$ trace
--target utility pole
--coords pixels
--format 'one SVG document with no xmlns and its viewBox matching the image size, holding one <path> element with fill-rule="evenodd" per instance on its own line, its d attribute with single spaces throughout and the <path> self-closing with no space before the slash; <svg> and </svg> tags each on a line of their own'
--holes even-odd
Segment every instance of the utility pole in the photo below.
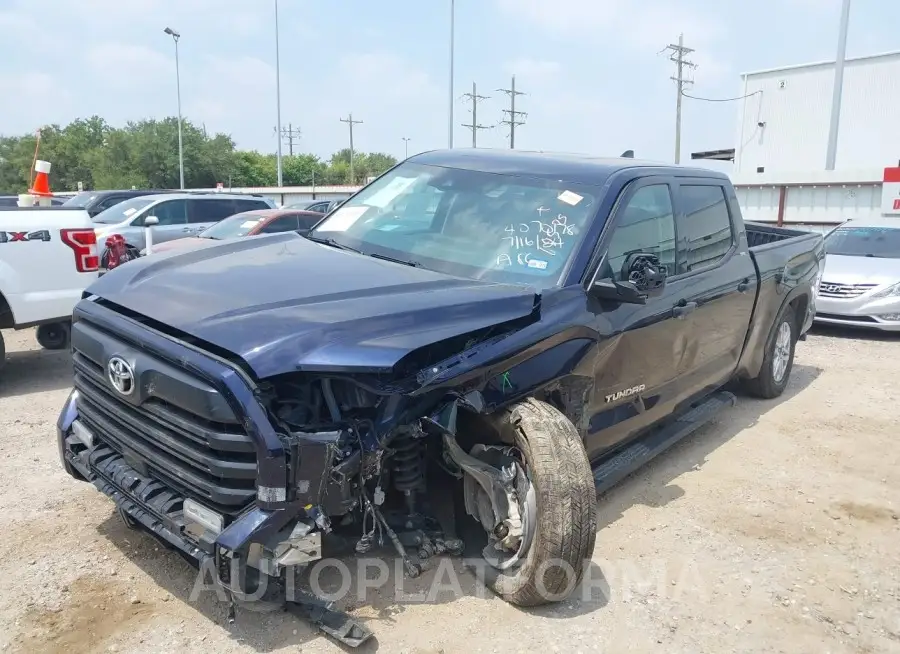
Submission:
<svg viewBox="0 0 900 654">
<path fill-rule="evenodd" d="M 483 129 L 490 129 L 492 126 L 484 126 L 477 123 L 477 105 L 479 101 L 490 98 L 487 96 L 478 95 L 475 81 L 472 86 L 472 92 L 464 94 L 463 97 L 471 101 L 472 107 L 471 111 L 472 115 L 472 120 L 471 124 L 462 124 L 462 126 L 469 128 L 472 134 L 472 147 L 477 149 L 477 131 Z"/>
<path fill-rule="evenodd" d="M 834 75 L 832 103 L 826 157 L 826 170 L 834 170 L 835 167 L 840 118 L 843 82 L 843 78 L 850 10 L 850 0 L 843 0 Z"/>
<path fill-rule="evenodd" d="M 455 30 L 455 0 L 450 0 L 450 19 L 449 42 L 449 92 L 448 101 L 448 148 L 453 149 L 454 111 L 454 60 L 455 56 L 454 52 Z"/>
<path fill-rule="evenodd" d="M 350 175 L 351 185 L 355 184 L 354 171 L 354 148 L 353 129 L 355 124 L 362 124 L 363 121 L 359 120 L 354 120 L 350 112 L 347 119 L 340 118 L 340 121 L 348 124 L 349 128 L 349 138 L 350 160 L 349 164 L 350 168 Z"/>
<path fill-rule="evenodd" d="M 294 152 L 293 151 L 294 140 L 299 140 L 301 136 L 301 130 L 298 128 L 293 130 L 292 123 L 289 123 L 288 127 L 282 129 L 281 137 L 286 140 L 289 148 L 289 156 L 293 157 Z"/>
<path fill-rule="evenodd" d="M 408 144 L 411 139 L 408 137 L 402 137 L 403 142 L 404 140 L 405 155 L 404 159 L 408 158 Z"/>
<path fill-rule="evenodd" d="M 528 113 L 516 110 L 516 96 L 526 94 L 523 92 L 517 91 L 515 85 L 515 75 L 512 75 L 511 86 L 509 89 L 497 89 L 497 91 L 506 93 L 510 98 L 510 109 L 502 111 L 509 117 L 504 120 L 500 121 L 500 124 L 510 126 L 510 149 L 515 149 L 515 132 L 516 126 L 524 125 L 526 123 L 518 117 L 521 116 L 524 120 Z"/>
<path fill-rule="evenodd" d="M 671 52 L 670 60 L 676 64 L 676 76 L 670 78 L 676 82 L 677 90 L 675 135 L 675 164 L 680 164 L 681 140 L 682 104 L 682 99 L 685 87 L 693 83 L 690 79 L 685 79 L 684 75 L 685 69 L 693 69 L 697 66 L 684 57 L 695 50 L 684 46 L 683 38 L 683 34 L 679 34 L 678 45 L 670 44 L 663 50 Z"/>
</svg>

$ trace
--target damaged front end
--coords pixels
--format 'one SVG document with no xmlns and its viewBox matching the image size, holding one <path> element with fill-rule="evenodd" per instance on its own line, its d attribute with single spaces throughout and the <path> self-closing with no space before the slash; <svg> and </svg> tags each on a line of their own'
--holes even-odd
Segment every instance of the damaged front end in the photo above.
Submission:
<svg viewBox="0 0 900 654">
<path fill-rule="evenodd" d="M 126 524 L 146 530 L 190 560 L 213 570 L 218 582 L 235 601 L 258 599 L 261 588 L 291 588 L 298 571 L 322 558 L 391 547 L 402 559 L 407 576 L 416 577 L 433 555 L 462 553 L 467 544 L 456 534 L 455 505 L 483 527 L 485 560 L 500 571 L 517 565 L 528 551 L 536 525 L 534 493 L 520 454 L 496 423 L 496 402 L 488 404 L 483 393 L 493 374 L 486 364 L 510 357 L 508 337 L 537 320 L 537 306 L 532 316 L 414 350 L 389 371 L 345 372 L 288 372 L 255 382 L 234 362 L 155 331 L 89 301 L 81 304 L 72 327 L 76 385 L 58 421 L 60 455 L 69 474 L 92 482 L 114 501 Z M 287 598 L 289 608 L 348 645 L 358 645 L 372 634 L 363 626 L 304 591 Z M 124 395 L 104 368 L 114 359 L 126 364 L 134 388 Z"/>
</svg>

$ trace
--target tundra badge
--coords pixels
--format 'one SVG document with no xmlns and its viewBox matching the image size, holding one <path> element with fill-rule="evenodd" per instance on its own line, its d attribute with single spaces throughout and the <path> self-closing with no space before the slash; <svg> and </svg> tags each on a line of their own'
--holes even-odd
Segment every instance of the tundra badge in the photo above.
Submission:
<svg viewBox="0 0 900 654">
<path fill-rule="evenodd" d="M 646 387 L 644 383 L 636 386 L 619 391 L 615 393 L 606 395 L 605 398 L 606 403 L 608 403 L 643 392 Z"/>
</svg>

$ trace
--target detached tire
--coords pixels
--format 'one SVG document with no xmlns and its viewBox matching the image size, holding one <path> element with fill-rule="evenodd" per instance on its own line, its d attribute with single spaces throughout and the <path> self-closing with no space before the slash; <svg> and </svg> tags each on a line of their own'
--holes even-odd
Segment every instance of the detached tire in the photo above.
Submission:
<svg viewBox="0 0 900 654">
<path fill-rule="evenodd" d="M 744 382 L 744 388 L 750 394 L 761 399 L 772 399 L 781 395 L 785 389 L 789 380 L 793 364 L 798 329 L 795 311 L 793 307 L 789 305 L 783 308 L 775 322 L 765 345 L 765 353 L 763 363 L 758 376 Z"/>
<path fill-rule="evenodd" d="M 512 604 L 525 607 L 536 606 L 565 599 L 580 582 L 593 551 L 596 539 L 596 494 L 593 476 L 580 435 L 572 423 L 560 412 L 548 404 L 534 399 L 529 399 L 511 408 L 509 420 L 515 435 L 515 444 L 524 457 L 535 493 L 537 508 L 537 523 L 533 540 L 522 565 L 503 571 L 489 566 L 485 581 L 491 590 Z"/>
<path fill-rule="evenodd" d="M 37 328 L 36 335 L 37 342 L 45 349 L 50 350 L 61 350 L 68 347 L 70 339 L 70 324 L 66 322 L 42 324 Z"/>
</svg>

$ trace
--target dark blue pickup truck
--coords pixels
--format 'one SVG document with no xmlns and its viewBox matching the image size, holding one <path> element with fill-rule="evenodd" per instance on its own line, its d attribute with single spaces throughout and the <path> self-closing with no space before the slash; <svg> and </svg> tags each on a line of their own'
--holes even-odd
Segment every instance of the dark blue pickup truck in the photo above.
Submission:
<svg viewBox="0 0 900 654">
<path fill-rule="evenodd" d="M 348 543 L 361 553 L 380 544 L 395 548 L 411 576 L 434 554 L 474 551 L 487 562 L 487 584 L 507 601 L 526 606 L 562 599 L 576 585 L 595 546 L 595 496 L 736 401 L 723 387 L 733 381 L 761 399 L 779 396 L 789 381 L 795 346 L 811 324 L 825 249 L 820 235 L 744 223 L 732 185 L 723 173 L 638 161 L 485 150 L 450 150 L 415 155 L 366 186 L 304 236 L 284 234 L 228 242 L 198 251 L 133 261 L 98 280 L 78 305 L 73 318 L 74 389 L 58 421 L 59 454 L 69 475 L 92 482 L 113 500 L 128 525 L 145 530 L 198 564 L 212 564 L 229 596 L 239 599 Z M 370 633 L 350 620 L 338 629 L 329 610 L 307 597 L 300 603 L 324 630 L 353 645 Z M 440 515 L 448 498 L 453 519 Z"/>
</svg>

